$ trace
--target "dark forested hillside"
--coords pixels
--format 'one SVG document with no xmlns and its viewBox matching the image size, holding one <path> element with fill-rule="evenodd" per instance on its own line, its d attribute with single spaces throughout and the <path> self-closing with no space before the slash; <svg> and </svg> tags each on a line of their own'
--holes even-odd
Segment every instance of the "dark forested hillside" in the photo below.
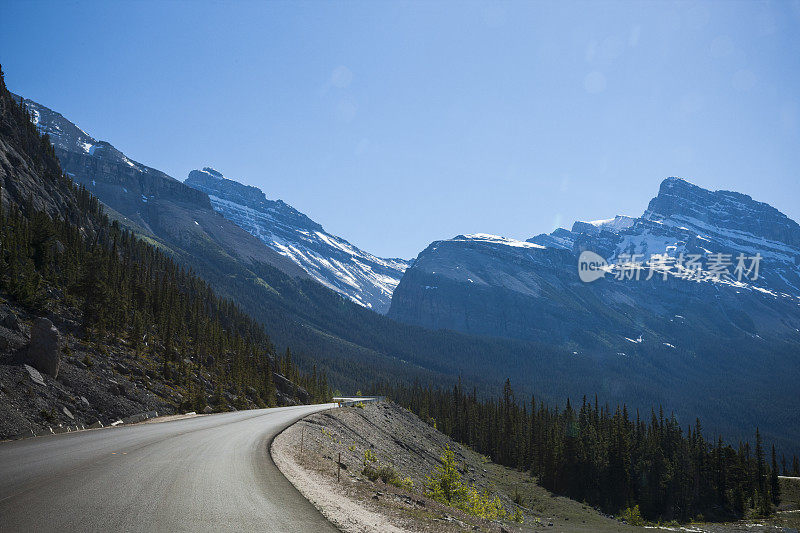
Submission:
<svg viewBox="0 0 800 533">
<path fill-rule="evenodd" d="M 156 377 L 172 389 L 183 391 L 184 407 L 200 409 L 209 404 L 218 408 L 274 405 L 279 401 L 322 401 L 330 396 L 325 373 L 300 374 L 288 353 L 279 359 L 270 339 L 261 326 L 242 312 L 232 301 L 217 297 L 206 282 L 177 264 L 165 254 L 109 219 L 97 198 L 62 173 L 48 136 L 38 134 L 25 107 L 15 103 L 0 77 L 0 296 L 21 314 L 50 317 L 85 342 L 107 351 L 106 345 L 125 346 L 123 351 L 134 360 L 127 364 L 157 369 Z M 6 354 L 2 362 L 9 363 L 15 354 Z"/>
<path fill-rule="evenodd" d="M 480 400 L 475 393 L 465 393 L 460 383 L 450 390 L 418 386 L 377 385 L 372 392 L 387 395 L 453 438 L 491 457 L 493 461 L 530 472 L 547 489 L 599 507 L 610 513 L 630 516 L 637 505 L 643 517 L 653 520 L 728 519 L 771 514 L 780 500 L 779 473 L 775 450 L 764 443 L 758 429 L 754 427 L 754 445 L 742 440 L 735 446 L 725 443 L 721 437 L 710 438 L 706 436 L 699 420 L 683 429 L 673 414 L 666 417 L 662 409 L 630 412 L 625 404 L 612 408 L 584 398 L 579 408 L 567 399 L 565 408 L 550 407 L 532 397 L 520 406 L 507 380 L 502 395 L 498 400 Z"/>
</svg>

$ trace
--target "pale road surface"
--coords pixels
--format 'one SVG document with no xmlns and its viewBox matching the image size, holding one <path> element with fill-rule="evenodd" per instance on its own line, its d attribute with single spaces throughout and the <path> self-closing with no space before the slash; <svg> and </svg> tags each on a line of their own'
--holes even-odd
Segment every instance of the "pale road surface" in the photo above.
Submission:
<svg viewBox="0 0 800 533">
<path fill-rule="evenodd" d="M 301 417 L 336 405 L 324 404 L 225 413 L 164 422 L 78 432 L 0 443 L 0 531 L 93 531 L 116 532 L 139 531 L 253 531 L 299 533 L 304 532 L 325 533 L 338 531 L 290 484 L 273 463 L 267 448 L 272 438 Z"/>
</svg>

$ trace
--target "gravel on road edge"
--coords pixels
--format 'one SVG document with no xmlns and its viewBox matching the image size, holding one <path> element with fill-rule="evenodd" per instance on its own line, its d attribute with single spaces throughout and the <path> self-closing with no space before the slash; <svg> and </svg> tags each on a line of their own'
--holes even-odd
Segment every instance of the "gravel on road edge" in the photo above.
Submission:
<svg viewBox="0 0 800 533">
<path fill-rule="evenodd" d="M 298 464 L 299 446 L 297 439 L 296 423 L 285 430 L 275 437 L 270 448 L 270 453 L 277 467 L 284 475 L 328 520 L 345 533 L 360 533 L 376 531 L 391 533 L 404 533 L 410 530 L 399 528 L 392 524 L 387 516 L 367 509 L 357 502 L 340 493 L 337 487 L 322 477 Z"/>
</svg>

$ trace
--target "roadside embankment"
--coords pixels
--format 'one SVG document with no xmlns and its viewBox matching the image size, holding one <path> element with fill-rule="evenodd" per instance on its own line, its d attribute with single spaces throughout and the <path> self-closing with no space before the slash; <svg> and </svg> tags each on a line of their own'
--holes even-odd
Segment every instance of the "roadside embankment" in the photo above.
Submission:
<svg viewBox="0 0 800 533">
<path fill-rule="evenodd" d="M 335 409 L 307 417 L 287 429 L 274 440 L 271 451 L 276 464 L 295 486 L 330 520 L 345 532 L 399 531 L 430 532 L 475 530 L 488 532 L 545 530 L 552 531 L 621 531 L 635 530 L 616 520 L 602 515 L 590 507 L 566 498 L 553 495 L 536 484 L 528 474 L 494 464 L 475 452 L 456 443 L 411 413 L 390 402 Z M 453 450 L 461 481 L 481 494 L 497 498 L 506 514 L 503 518 L 485 519 L 441 503 L 426 495 L 427 478 L 442 464 L 440 457 L 447 446 Z"/>
</svg>

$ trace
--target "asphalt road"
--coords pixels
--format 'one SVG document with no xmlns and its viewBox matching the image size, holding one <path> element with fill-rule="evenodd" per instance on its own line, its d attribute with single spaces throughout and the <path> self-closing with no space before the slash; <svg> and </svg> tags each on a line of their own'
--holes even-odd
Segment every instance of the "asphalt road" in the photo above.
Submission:
<svg viewBox="0 0 800 533">
<path fill-rule="evenodd" d="M 267 447 L 271 439 L 283 429 L 303 416 L 333 406 L 329 404 L 224 413 L 166 422 L 79 432 L 0 443 L 0 531 L 169 531 L 248 531 L 325 533 L 338 531 L 286 480 L 271 460 Z"/>
</svg>

